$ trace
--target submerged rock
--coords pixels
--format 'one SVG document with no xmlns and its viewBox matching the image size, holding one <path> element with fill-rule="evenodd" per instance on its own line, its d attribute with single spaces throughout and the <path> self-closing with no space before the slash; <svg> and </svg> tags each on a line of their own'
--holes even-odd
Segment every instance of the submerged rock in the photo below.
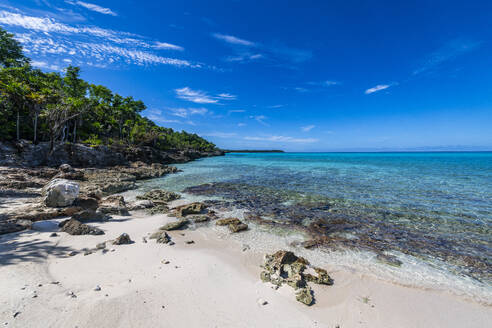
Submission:
<svg viewBox="0 0 492 328">
<path fill-rule="evenodd" d="M 228 227 L 231 232 L 236 233 L 242 231 L 244 231 L 248 229 L 248 225 L 243 223 L 240 223 L 236 224 L 229 224 Z"/>
<path fill-rule="evenodd" d="M 379 261 L 382 263 L 396 267 L 400 267 L 402 264 L 402 263 L 396 256 L 384 254 L 378 254 L 376 258 Z"/>
<path fill-rule="evenodd" d="M 127 233 L 123 233 L 113 241 L 113 245 L 131 244 L 133 243 L 133 242 L 130 237 Z"/>
<path fill-rule="evenodd" d="M 181 198 L 180 194 L 159 189 L 154 189 L 136 197 L 137 199 L 142 200 L 150 200 L 156 202 L 167 202 L 175 200 Z"/>
<path fill-rule="evenodd" d="M 60 223 L 61 231 L 65 232 L 71 235 L 101 235 L 105 233 L 101 230 L 101 229 L 84 224 L 74 219 L 70 219 L 64 221 Z"/>
<path fill-rule="evenodd" d="M 186 226 L 189 222 L 189 220 L 187 219 L 182 219 L 177 221 L 168 223 L 158 229 L 160 230 L 164 230 L 168 231 L 180 229 Z"/>
<path fill-rule="evenodd" d="M 79 194 L 79 185 L 76 183 L 68 180 L 62 179 L 54 179 L 46 185 L 43 189 L 43 193 L 45 197 L 43 201 L 46 206 L 51 207 L 64 207 L 72 205 Z"/>
</svg>

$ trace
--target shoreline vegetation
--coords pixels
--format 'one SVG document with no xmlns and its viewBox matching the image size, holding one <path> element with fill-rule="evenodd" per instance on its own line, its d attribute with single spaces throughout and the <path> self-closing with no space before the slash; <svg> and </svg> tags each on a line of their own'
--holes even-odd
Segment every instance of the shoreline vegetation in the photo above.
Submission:
<svg viewBox="0 0 492 328">
<path fill-rule="evenodd" d="M 279 242 L 265 254 L 250 246 L 259 239 L 274 240 L 270 235 L 258 233 L 256 223 L 240 219 L 200 201 L 192 201 L 177 193 L 156 189 L 142 193 L 141 182 L 178 172 L 177 168 L 165 164 L 183 163 L 207 156 L 224 155 L 215 145 L 196 135 L 160 127 L 139 114 L 146 106 L 130 97 L 122 97 L 101 86 L 92 85 L 79 78 L 79 68 L 68 66 L 65 76 L 33 69 L 12 35 L 0 28 L 0 98 L 0 236 L 0 320 L 8 327 L 59 327 L 76 326 L 119 327 L 168 325 L 178 327 L 268 327 L 272 326 L 317 327 L 416 327 L 421 326 L 482 327 L 491 321 L 490 306 L 463 299 L 447 291 L 414 289 L 383 282 L 372 276 L 336 266 L 318 267 L 307 249 L 302 257 L 287 249 L 292 246 Z M 252 150 L 231 151 L 226 152 L 283 152 L 279 150 L 256 151 Z M 236 240 L 234 236 L 249 238 L 248 244 Z"/>
</svg>

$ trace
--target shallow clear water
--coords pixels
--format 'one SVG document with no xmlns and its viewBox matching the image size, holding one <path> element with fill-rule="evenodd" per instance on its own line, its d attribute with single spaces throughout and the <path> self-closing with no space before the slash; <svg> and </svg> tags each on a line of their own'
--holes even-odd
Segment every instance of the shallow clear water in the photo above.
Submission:
<svg viewBox="0 0 492 328">
<path fill-rule="evenodd" d="M 190 193 L 209 196 L 219 196 L 237 201 L 228 205 L 243 207 L 256 215 L 290 222 L 309 227 L 314 237 L 318 234 L 327 236 L 328 244 L 379 252 L 394 251 L 429 262 L 449 263 L 449 270 L 458 275 L 466 276 L 489 285 L 492 279 L 492 152 L 476 153 L 302 153 L 228 154 L 223 157 L 208 158 L 185 164 L 177 165 L 183 172 L 152 181 L 145 188 L 158 187 L 179 192 L 197 185 L 201 187 L 187 189 Z"/>
</svg>

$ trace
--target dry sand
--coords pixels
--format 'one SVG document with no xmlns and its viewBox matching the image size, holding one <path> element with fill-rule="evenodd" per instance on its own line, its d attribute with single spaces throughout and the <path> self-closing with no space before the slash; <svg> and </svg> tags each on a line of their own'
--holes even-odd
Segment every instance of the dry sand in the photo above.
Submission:
<svg viewBox="0 0 492 328">
<path fill-rule="evenodd" d="M 276 290 L 258 278 L 263 255 L 252 250 L 243 251 L 242 243 L 225 237 L 214 228 L 203 226 L 194 230 L 174 231 L 169 233 L 176 244 L 172 246 L 157 244 L 152 239 L 145 243 L 141 239 L 165 223 L 176 219 L 161 215 L 147 217 L 142 213 L 135 213 L 130 217 L 116 217 L 113 221 L 92 224 L 104 230 L 107 234 L 100 236 L 73 236 L 60 232 L 58 237 L 49 237 L 57 229 L 55 223 L 44 222 L 40 231 L 34 230 L 0 236 L 0 325 L 7 327 L 256 327 L 423 327 L 487 327 L 492 321 L 492 311 L 489 306 L 473 302 L 445 292 L 404 287 L 381 281 L 370 275 L 344 270 L 328 270 L 335 281 L 335 286 L 314 286 L 316 304 L 308 307 L 296 301 L 292 289 L 286 286 Z M 129 245 L 109 246 L 110 251 L 104 254 L 100 250 L 90 255 L 66 256 L 70 252 L 94 247 L 97 243 L 115 238 L 123 232 L 127 232 L 136 243 Z M 194 244 L 185 244 L 186 240 L 194 240 Z M 265 300 L 269 304 L 261 305 L 259 300 Z"/>
</svg>

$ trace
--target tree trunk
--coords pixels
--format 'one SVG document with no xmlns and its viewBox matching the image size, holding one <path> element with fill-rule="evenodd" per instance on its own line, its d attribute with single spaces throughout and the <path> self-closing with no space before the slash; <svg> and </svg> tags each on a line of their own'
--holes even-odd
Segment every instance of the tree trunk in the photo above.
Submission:
<svg viewBox="0 0 492 328">
<path fill-rule="evenodd" d="M 34 131 L 33 144 L 37 144 L 37 129 L 38 117 L 38 113 L 36 110 L 34 121 Z"/>
<path fill-rule="evenodd" d="M 76 143 L 76 133 L 77 125 L 77 121 L 75 121 L 73 131 L 73 143 Z"/>
<path fill-rule="evenodd" d="M 16 131 L 16 136 L 18 142 L 20 139 L 20 110 L 17 110 L 17 114 Z"/>
</svg>

